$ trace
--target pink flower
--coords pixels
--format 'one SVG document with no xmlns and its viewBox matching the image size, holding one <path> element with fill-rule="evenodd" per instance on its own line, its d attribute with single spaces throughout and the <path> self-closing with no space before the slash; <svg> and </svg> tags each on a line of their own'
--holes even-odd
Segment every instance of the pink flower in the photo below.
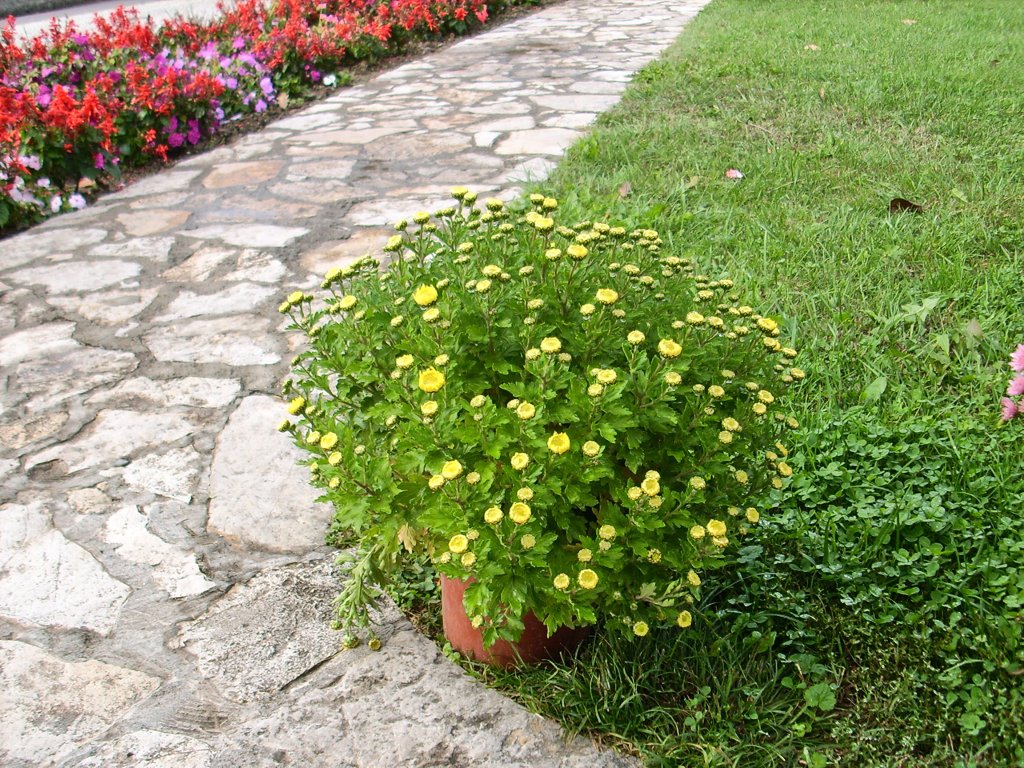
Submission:
<svg viewBox="0 0 1024 768">
<path fill-rule="evenodd" d="M 725 174 L 726 178 L 735 180 L 744 179 L 744 174 L 740 170 L 733 168 L 727 170 Z"/>
<path fill-rule="evenodd" d="M 1020 344 L 1011 356 L 1010 365 L 1012 371 L 1020 372 L 1024 371 L 1024 344 Z"/>
<path fill-rule="evenodd" d="M 1018 375 L 1010 381 L 1006 394 L 1012 397 L 1024 394 L 1024 375 Z"/>
<path fill-rule="evenodd" d="M 1003 421 L 1009 421 L 1019 414 L 1018 405 L 1012 399 L 1008 398 L 1002 398 L 1001 403 L 1002 408 L 1001 417 Z"/>
</svg>

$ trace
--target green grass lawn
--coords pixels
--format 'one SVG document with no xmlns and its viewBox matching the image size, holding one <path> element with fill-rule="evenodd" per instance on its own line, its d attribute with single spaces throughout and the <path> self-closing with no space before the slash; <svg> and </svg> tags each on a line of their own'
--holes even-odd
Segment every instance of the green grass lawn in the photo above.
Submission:
<svg viewBox="0 0 1024 768">
<path fill-rule="evenodd" d="M 1024 4 L 1003 0 L 900 2 L 839 0 L 715 0 L 664 58 L 642 71 L 621 105 L 572 151 L 543 189 L 561 199 L 571 218 L 600 218 L 657 228 L 675 252 L 691 254 L 706 274 L 733 278 L 752 303 L 776 313 L 810 377 L 793 405 L 804 426 L 794 452 L 799 477 L 740 559 L 708 588 L 693 632 L 657 634 L 628 643 L 597 632 L 576 663 L 515 673 L 481 672 L 528 705 L 658 765 L 757 766 L 782 765 L 921 766 L 1024 765 L 1024 615 L 1024 460 L 1022 423 L 1000 424 L 997 404 L 1008 379 L 1008 355 L 1024 336 Z M 890 212 L 895 197 L 912 201 L 920 211 Z M 739 182 L 724 178 L 731 167 L 746 174 Z"/>
</svg>

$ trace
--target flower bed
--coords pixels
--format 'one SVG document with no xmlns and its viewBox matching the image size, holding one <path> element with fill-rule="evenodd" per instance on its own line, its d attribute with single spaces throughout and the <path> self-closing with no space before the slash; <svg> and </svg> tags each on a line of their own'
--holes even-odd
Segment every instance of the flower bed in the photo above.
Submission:
<svg viewBox="0 0 1024 768">
<path fill-rule="evenodd" d="M 486 22 L 490 12 L 521 0 L 390 0 L 244 0 L 229 8 L 218 2 L 219 17 L 203 24 L 177 17 L 157 25 L 130 9 L 119 8 L 87 31 L 55 21 L 49 30 L 23 43 L 17 42 L 14 18 L 8 18 L 0 36 L 0 234 L 63 211 L 86 206 L 82 189 L 114 185 L 124 168 L 165 161 L 182 150 L 208 139 L 227 123 L 308 94 L 314 86 L 337 84 L 340 66 L 397 52 L 411 39 L 461 33 Z"/>
</svg>

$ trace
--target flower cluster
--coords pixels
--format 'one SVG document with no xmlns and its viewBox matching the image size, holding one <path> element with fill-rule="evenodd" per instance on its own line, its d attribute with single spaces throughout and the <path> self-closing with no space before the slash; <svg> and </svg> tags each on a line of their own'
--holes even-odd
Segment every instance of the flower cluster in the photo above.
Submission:
<svg viewBox="0 0 1024 768">
<path fill-rule="evenodd" d="M 1024 416 L 1024 344 L 1020 344 L 1011 355 L 1010 368 L 1015 374 L 1008 384 L 1006 395 L 1001 401 L 1001 416 L 1005 422 L 1019 416 Z"/>
<path fill-rule="evenodd" d="M 389 264 L 367 257 L 325 275 L 322 297 L 295 291 L 280 307 L 309 341 L 284 389 L 293 416 L 281 424 L 310 455 L 311 480 L 336 507 L 336 527 L 351 530 L 359 542 L 357 562 L 339 600 L 341 622 L 364 627 L 372 580 L 382 581 L 405 550 L 427 552 L 442 574 L 472 581 L 464 602 L 487 642 L 518 637 L 525 612 L 532 612 L 550 628 L 608 622 L 639 636 L 658 624 L 688 627 L 707 572 L 721 565 L 793 473 L 782 434 L 799 425 L 779 407 L 786 388 L 805 378 L 794 349 L 782 344 L 779 323 L 741 302 L 731 280 L 701 275 L 690 259 L 667 251 L 656 230 L 628 230 L 599 221 L 559 224 L 557 200 L 539 194 L 511 205 L 457 187 L 453 206 L 401 222 L 386 246 Z"/>
<path fill-rule="evenodd" d="M 221 10 L 217 20 L 199 24 L 178 17 L 158 25 L 135 10 L 120 8 L 105 17 L 97 17 L 89 31 L 55 21 L 47 31 L 21 44 L 17 40 L 13 16 L 0 29 L 0 230 L 22 226 L 57 212 L 86 206 L 83 190 L 117 181 L 121 168 L 166 159 L 175 152 L 209 137 L 228 122 L 306 94 L 314 84 L 330 85 L 338 81 L 336 70 L 349 62 L 398 50 L 409 37 L 463 31 L 488 19 L 488 6 L 481 0 L 395 0 L 389 3 L 367 3 L 360 0 L 244 0 Z"/>
</svg>

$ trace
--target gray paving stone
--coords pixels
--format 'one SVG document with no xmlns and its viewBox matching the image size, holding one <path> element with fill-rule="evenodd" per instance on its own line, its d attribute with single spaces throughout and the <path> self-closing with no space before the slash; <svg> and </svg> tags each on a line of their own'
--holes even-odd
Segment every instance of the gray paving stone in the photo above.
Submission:
<svg viewBox="0 0 1024 768">
<path fill-rule="evenodd" d="M 270 365 L 280 362 L 281 358 L 274 350 L 274 341 L 267 332 L 269 323 L 266 319 L 248 315 L 208 320 L 196 320 L 169 327 L 159 327 L 143 335 L 144 342 L 157 360 L 172 362 L 207 363 L 220 363 L 231 366 Z"/>
</svg>

